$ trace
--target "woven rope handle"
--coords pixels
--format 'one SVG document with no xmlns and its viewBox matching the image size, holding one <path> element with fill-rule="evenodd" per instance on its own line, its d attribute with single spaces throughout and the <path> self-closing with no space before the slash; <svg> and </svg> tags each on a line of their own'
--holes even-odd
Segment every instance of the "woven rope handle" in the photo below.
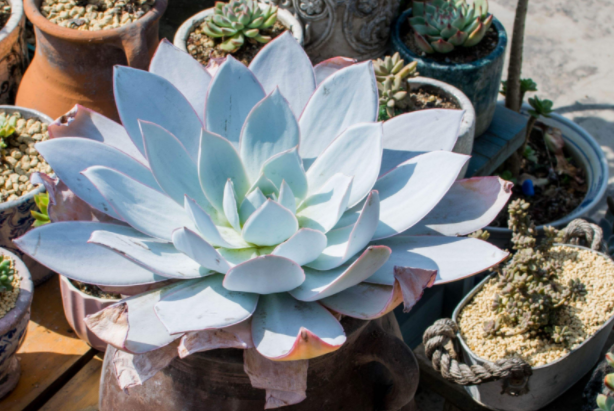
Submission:
<svg viewBox="0 0 614 411">
<path fill-rule="evenodd" d="M 580 240 L 584 239 L 588 247 L 596 251 L 599 251 L 607 254 L 607 247 L 603 239 L 603 231 L 598 225 L 591 223 L 583 219 L 575 219 L 568 224 L 566 228 L 562 230 L 563 236 L 563 243 L 568 243 L 574 245 L 580 245 Z"/>
<path fill-rule="evenodd" d="M 486 361 L 483 365 L 475 364 L 470 366 L 459 361 L 459 357 L 454 347 L 458 327 L 452 319 L 439 319 L 424 332 L 423 343 L 427 357 L 431 362 L 434 369 L 439 372 L 445 379 L 461 385 L 477 385 L 502 379 L 511 378 L 523 379 L 532 375 L 532 368 L 521 358 L 511 358 L 499 360 L 493 363 Z"/>
</svg>

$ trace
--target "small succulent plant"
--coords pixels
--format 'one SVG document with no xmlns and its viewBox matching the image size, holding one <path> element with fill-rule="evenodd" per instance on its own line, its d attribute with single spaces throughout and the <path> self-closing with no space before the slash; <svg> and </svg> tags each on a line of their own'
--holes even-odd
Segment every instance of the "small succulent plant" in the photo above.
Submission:
<svg viewBox="0 0 614 411">
<path fill-rule="evenodd" d="M 471 47 L 477 45 L 484 37 L 491 25 L 494 17 L 488 13 L 488 0 L 427 0 L 427 1 L 413 1 L 412 17 L 408 20 L 414 32 L 414 36 L 417 46 L 424 52 L 428 54 L 437 53 L 450 53 L 457 47 Z"/>
<path fill-rule="evenodd" d="M 10 259 L 4 259 L 0 264 L 0 293 L 14 290 L 12 285 L 14 278 L 14 274 L 15 272 Z"/>
<path fill-rule="evenodd" d="M 50 223 L 50 219 L 48 210 L 49 204 L 49 194 L 46 192 L 38 194 L 34 195 L 34 201 L 39 211 L 31 210 L 31 214 L 35 220 L 33 224 L 34 227 L 38 227 Z"/>
<path fill-rule="evenodd" d="M 521 100 L 524 101 L 525 94 L 528 92 L 534 92 L 538 91 L 537 88 L 537 84 L 533 80 L 529 78 L 530 79 L 521 79 L 520 84 Z M 506 96 L 508 91 L 508 81 L 501 81 L 502 88 L 500 91 L 500 95 Z"/>
<path fill-rule="evenodd" d="M 273 26 L 277 20 L 277 6 L 268 4 L 260 8 L 258 1 L 253 0 L 232 0 L 228 3 L 220 2 L 216 2 L 213 15 L 207 18 L 203 27 L 204 32 L 209 36 L 213 38 L 222 38 L 223 40 L 220 46 L 222 50 L 232 53 L 239 49 L 245 43 L 245 38 L 252 39 L 261 43 L 266 43 L 270 41 L 272 37 L 261 34 L 261 30 L 269 28 Z"/>
<path fill-rule="evenodd" d="M 613 394 L 614 390 L 614 373 L 610 373 L 605 376 L 604 381 L 605 389 L 604 393 L 598 395 L 596 400 L 598 408 L 594 411 L 614 411 L 614 398 Z M 610 367 L 614 367 L 614 355 L 611 353 L 606 353 L 606 360 Z"/>
<path fill-rule="evenodd" d="M 561 327 L 552 324 L 556 311 L 567 302 L 580 298 L 586 293 L 585 286 L 578 280 L 572 280 L 566 286 L 559 283 L 558 278 L 561 268 L 554 260 L 549 258 L 550 250 L 559 237 L 559 232 L 550 226 L 544 229 L 545 239 L 538 245 L 536 240 L 537 232 L 528 212 L 530 205 L 526 201 L 519 199 L 512 202 L 508 208 L 509 214 L 508 227 L 513 230 L 512 246 L 517 252 L 502 269 L 497 268 L 499 292 L 494 296 L 492 308 L 498 315 L 495 321 L 489 321 L 484 324 L 485 336 L 501 335 L 506 336 L 526 333 L 547 335 L 556 343 L 565 343 L 569 335 L 568 327 Z M 502 331 L 502 325 L 508 326 L 513 331 Z"/>
<path fill-rule="evenodd" d="M 313 66 L 302 48 L 288 31 L 270 42 L 247 67 L 229 55 L 213 75 L 187 54 L 163 40 L 152 60 L 149 72 L 116 65 L 114 73 L 115 99 L 123 126 L 79 105 L 67 118 L 48 127 L 53 138 L 36 145 L 66 188 L 105 218 L 54 220 L 63 195 L 53 195 L 52 222 L 34 229 L 14 241 L 23 252 L 72 280 L 108 287 L 147 286 L 149 291 L 130 297 L 86 318 L 89 329 L 117 349 L 115 365 L 139 376 L 119 383 L 124 388 L 144 382 L 176 357 L 215 348 L 244 348 L 276 369 L 335 351 L 347 341 L 340 315 L 363 319 L 380 318 L 405 301 L 409 310 L 425 287 L 478 273 L 507 258 L 507 253 L 484 241 L 462 237 L 489 224 L 511 195 L 510 185 L 494 176 L 455 180 L 469 157 L 448 151 L 454 146 L 463 113 L 456 110 L 429 110 L 401 115 L 383 124 L 377 122 L 379 100 L 372 63 L 335 58 Z M 420 128 L 420 140 L 407 133 Z M 156 364 L 155 370 L 138 368 L 145 364 Z M 194 348 L 194 341 L 213 342 Z"/>
<path fill-rule="evenodd" d="M 406 79 L 412 77 L 419 76 L 416 70 L 417 62 L 412 62 L 406 65 L 398 52 L 391 56 L 387 56 L 383 59 L 378 59 L 373 61 L 374 70 L 376 77 L 379 96 L 379 120 L 385 120 L 391 118 L 398 114 L 399 109 L 405 108 L 409 103 L 407 98 L 408 90 Z"/>
<path fill-rule="evenodd" d="M 11 136 L 15 131 L 17 121 L 17 117 L 13 116 L 7 117 L 6 113 L 0 114 L 0 148 L 7 148 L 5 141 L 4 143 L 4 138 Z"/>
</svg>

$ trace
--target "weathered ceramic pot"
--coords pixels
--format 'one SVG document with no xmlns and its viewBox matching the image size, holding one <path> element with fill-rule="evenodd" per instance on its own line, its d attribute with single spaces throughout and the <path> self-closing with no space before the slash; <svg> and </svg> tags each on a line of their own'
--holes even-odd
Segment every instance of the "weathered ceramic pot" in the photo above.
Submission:
<svg viewBox="0 0 614 411">
<path fill-rule="evenodd" d="M 2 398 L 12 391 L 17 384 L 20 376 L 20 368 L 19 359 L 14 355 L 25 338 L 27 328 L 30 317 L 30 307 L 33 296 L 33 284 L 31 280 L 30 274 L 24 262 L 16 255 L 4 249 L 0 248 L 0 255 L 6 255 L 12 258 L 14 262 L 16 273 L 21 278 L 20 287 L 20 292 L 15 307 L 11 310 L 2 318 L 0 318 L 0 398 Z"/>
<path fill-rule="evenodd" d="M 605 346 L 614 324 L 614 316 L 612 316 L 599 330 L 567 355 L 555 361 L 545 365 L 532 368 L 533 374 L 523 381 L 515 381 L 514 385 L 519 388 L 528 388 L 525 393 L 514 396 L 503 393 L 506 382 L 502 380 L 490 382 L 475 386 L 466 386 L 465 389 L 474 400 L 492 410 L 503 411 L 538 411 L 564 393 L 587 373 L 591 370 L 600 358 L 600 354 Z M 459 331 L 457 335 L 463 354 L 463 359 L 469 365 L 478 364 L 482 365 L 487 361 L 473 353 L 464 340 Z M 454 311 L 452 318 L 456 323 L 462 310 L 480 290 L 491 277 L 489 276 L 476 286 L 473 291 L 464 298 Z M 605 257 L 610 260 L 609 256 L 584 247 L 566 244 L 566 246 L 590 251 Z"/>
<path fill-rule="evenodd" d="M 16 254 L 23 259 L 29 269 L 35 286 L 39 285 L 50 278 L 54 274 L 51 270 L 24 254 L 13 244 L 12 240 L 25 234 L 31 227 L 34 221 L 30 211 L 37 210 L 34 200 L 35 195 L 45 192 L 45 188 L 42 185 L 33 191 L 13 201 L 0 203 L 0 246 Z M 8 113 L 19 112 L 24 119 L 34 118 L 44 123 L 49 124 L 53 121 L 51 118 L 37 111 L 20 107 L 12 106 L 0 106 L 0 111 L 4 111 Z"/>
<path fill-rule="evenodd" d="M 345 317 L 342 321 L 348 339 L 342 347 L 335 352 L 309 361 L 307 388 L 307 399 L 296 405 L 284 407 L 286 411 L 341 410 L 364 411 L 383 410 L 390 411 L 411 410 L 419 376 L 418 366 L 412 351 L 402 342 L 395 316 L 391 313 L 380 319 L 368 322 Z M 110 345 L 106 353 L 101 380 L 99 410 L 104 411 L 127 410 L 135 411 L 155 409 L 159 411 L 220 410 L 247 411 L 263 411 L 265 403 L 265 391 L 253 388 L 244 370 L 242 350 L 232 349 L 216 350 L 194 354 L 182 360 L 176 359 L 165 369 L 161 371 L 143 385 L 122 391 L 117 383 L 111 360 L 116 350 Z"/>
<path fill-rule="evenodd" d="M 354 58 L 358 60 L 366 60 L 379 57 L 386 53 L 392 24 L 398 14 L 399 1 L 391 0 L 265 0 L 287 10 L 299 18 L 305 28 L 305 49 L 314 64 L 333 57 L 340 56 Z"/>
<path fill-rule="evenodd" d="M 40 13 L 39 8 L 42 0 L 24 0 L 25 11 L 28 18 L 34 25 L 36 37 L 36 50 L 34 58 L 27 70 L 18 91 L 16 104 L 38 110 L 54 118 L 59 117 L 70 110 L 76 104 L 80 104 L 115 120 L 119 120 L 113 96 L 113 65 L 123 65 L 146 70 L 159 42 L 158 31 L 159 20 L 167 6 L 167 0 L 157 0 L 153 8 L 141 18 L 131 24 L 115 29 L 96 31 L 81 31 L 62 27 L 50 22 Z"/>
<path fill-rule="evenodd" d="M 118 300 L 98 298 L 84 293 L 78 289 L 65 277 L 60 275 L 59 277 L 62 300 L 64 311 L 67 321 L 78 337 L 87 343 L 92 347 L 100 351 L 105 351 L 108 345 L 101 340 L 87 328 L 84 320 L 86 316 L 93 314 L 117 302 Z"/>
<path fill-rule="evenodd" d="M 583 202 L 570 214 L 558 220 L 547 224 L 558 229 L 566 226 L 574 219 L 588 217 L 600 203 L 608 188 L 608 161 L 599 144 L 587 131 L 572 121 L 556 113 L 552 113 L 550 118 L 540 118 L 540 121 L 549 126 L 561 129 L 567 152 L 575 159 L 586 172 L 588 190 Z M 508 247 L 512 236 L 511 230 L 499 227 L 486 227 L 490 234 L 489 242 L 502 248 Z M 544 226 L 537 226 L 538 232 L 542 233 Z M 528 107 L 526 105 L 522 108 L 525 113 Z"/>
<path fill-rule="evenodd" d="M 455 86 L 467 96 L 473 105 L 476 113 L 476 128 L 475 135 L 479 136 L 487 130 L 493 118 L 502 77 L 507 40 L 507 36 L 504 26 L 494 17 L 493 24 L 497 31 L 499 38 L 496 48 L 487 56 L 475 62 L 460 64 L 437 62 L 427 57 L 420 56 L 408 48 L 401 37 L 402 29 L 407 25 L 407 21 L 411 14 L 410 8 L 398 18 L 393 27 L 391 48 L 400 54 L 405 61 L 418 61 L 417 71 L 423 76 L 433 78 Z"/>
<path fill-rule="evenodd" d="M 25 17 L 22 0 L 9 0 L 11 8 L 11 15 L 5 26 L 0 31 L 0 104 L 14 104 L 18 88 L 26 68 L 28 61 L 27 46 L 25 40 Z"/>
<path fill-rule="evenodd" d="M 214 8 L 208 8 L 194 15 L 184 22 L 179 28 L 176 33 L 173 41 L 175 46 L 187 52 L 187 41 L 191 32 L 193 31 L 194 27 L 200 25 L 204 19 L 214 13 Z M 303 27 L 300 21 L 294 16 L 286 10 L 280 9 L 278 12 L 278 21 L 292 32 L 293 36 L 302 46 L 304 41 L 303 31 Z"/>
<path fill-rule="evenodd" d="M 407 80 L 410 92 L 418 89 L 424 87 L 428 90 L 429 88 L 446 97 L 457 104 L 464 113 L 459 131 L 459 136 L 455 145 L 452 151 L 456 153 L 471 155 L 474 139 L 476 123 L 476 117 L 474 108 L 467 96 L 462 91 L 455 87 L 441 81 L 421 76 L 422 77 L 411 78 Z M 459 178 L 463 178 L 467 170 L 468 164 L 466 164 L 459 175 Z"/>
</svg>

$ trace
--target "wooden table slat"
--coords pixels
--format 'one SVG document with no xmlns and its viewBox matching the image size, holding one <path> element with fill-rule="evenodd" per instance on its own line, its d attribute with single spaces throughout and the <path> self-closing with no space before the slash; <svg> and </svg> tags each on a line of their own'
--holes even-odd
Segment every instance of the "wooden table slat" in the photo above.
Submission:
<svg viewBox="0 0 614 411">
<path fill-rule="evenodd" d="M 25 340 L 17 355 L 21 363 L 21 375 L 18 385 L 12 393 L 0 401 L 0 411 L 22 411 L 36 410 L 41 406 L 91 359 L 97 352 L 76 336 L 66 321 L 63 310 L 58 278 L 54 277 L 42 285 L 35 289 L 32 307 L 32 313 Z"/>
</svg>

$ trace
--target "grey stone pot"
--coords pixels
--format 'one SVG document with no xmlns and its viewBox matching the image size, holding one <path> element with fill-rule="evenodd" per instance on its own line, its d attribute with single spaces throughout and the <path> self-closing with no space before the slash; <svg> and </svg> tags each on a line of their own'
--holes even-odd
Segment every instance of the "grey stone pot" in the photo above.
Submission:
<svg viewBox="0 0 614 411">
<path fill-rule="evenodd" d="M 573 212 L 558 220 L 546 224 L 561 229 L 575 219 L 588 217 L 600 203 L 608 188 L 608 161 L 599 144 L 587 131 L 572 121 L 556 113 L 552 113 L 550 118 L 540 118 L 540 121 L 548 125 L 562 130 L 566 148 L 571 156 L 575 158 L 580 165 L 586 172 L 588 190 L 583 201 Z M 494 227 L 486 227 L 490 234 L 488 241 L 501 248 L 508 248 L 513 233 L 508 228 Z M 544 225 L 537 227 L 538 232 L 542 234 Z M 529 107 L 524 105 L 523 112 Z"/>
<path fill-rule="evenodd" d="M 475 133 L 476 123 L 476 117 L 474 108 L 467 96 L 459 89 L 449 84 L 433 79 L 425 77 L 416 77 L 407 80 L 410 92 L 424 86 L 431 87 L 437 90 L 440 94 L 445 96 L 456 103 L 465 113 L 459 131 L 459 137 L 452 151 L 456 153 L 470 155 L 472 151 Z M 463 178 L 467 170 L 468 164 L 466 164 L 459 175 L 459 178 Z"/>
<path fill-rule="evenodd" d="M 26 68 L 28 60 L 27 47 L 25 40 L 25 16 L 22 0 L 9 0 L 11 7 L 11 15 L 5 26 L 0 31 L 0 104 L 14 104 L 18 88 Z"/>
<path fill-rule="evenodd" d="M 4 249 L 0 248 L 0 255 L 7 255 L 14 260 L 16 275 L 21 276 L 20 291 L 15 307 L 7 313 L 4 317 L 0 319 L 0 400 L 14 389 L 18 382 L 20 375 L 20 366 L 19 361 L 15 354 L 25 338 L 26 332 L 30 317 L 30 307 L 33 296 L 33 285 L 29 271 L 23 261 L 16 255 Z"/>
<path fill-rule="evenodd" d="M 32 226 L 34 219 L 31 215 L 30 210 L 36 210 L 36 206 L 34 200 L 35 195 L 45 192 L 45 188 L 42 185 L 33 191 L 13 201 L 0 203 L 0 246 L 14 253 L 23 259 L 31 273 L 33 282 L 36 286 L 48 280 L 53 274 L 51 270 L 24 254 L 14 245 L 12 240 L 25 234 Z M 34 118 L 49 125 L 53 120 L 46 115 L 35 110 L 14 106 L 10 106 L 0 105 L 0 111 L 4 111 L 8 113 L 19 112 L 24 119 Z"/>
<path fill-rule="evenodd" d="M 302 23 L 305 29 L 305 49 L 314 64 L 333 57 L 341 56 L 363 60 L 373 59 L 381 56 L 386 53 L 392 25 L 398 13 L 399 7 L 399 0 L 264 0 L 287 10 L 298 18 Z"/>
<path fill-rule="evenodd" d="M 435 62 L 427 57 L 422 57 L 415 53 L 406 46 L 401 37 L 401 32 L 411 14 L 411 9 L 408 9 L 398 18 L 393 27 L 391 47 L 393 51 L 398 52 L 405 61 L 418 61 L 417 69 L 421 76 L 433 78 L 455 86 L 463 92 L 473 104 L 476 115 L 476 138 L 484 133 L 488 128 L 493 119 L 502 76 L 507 40 L 507 35 L 504 27 L 496 18 L 492 19 L 499 36 L 499 40 L 496 48 L 487 56 L 475 62 L 460 64 Z"/>
<path fill-rule="evenodd" d="M 465 389 L 476 402 L 492 410 L 503 411 L 538 411 L 564 393 L 592 369 L 599 359 L 614 324 L 614 316 L 612 316 L 595 333 L 567 355 L 543 366 L 532 367 L 533 375 L 522 381 L 514 381 L 514 385 L 518 387 L 522 385 L 529 389 L 526 393 L 514 396 L 503 393 L 508 382 L 504 379 L 475 386 L 466 386 Z M 464 340 L 459 332 L 457 338 L 460 344 L 464 361 L 468 365 L 483 364 L 487 361 L 473 353 Z M 480 290 L 490 278 L 489 276 L 479 284 L 462 300 L 454 311 L 452 318 L 458 325 L 458 316 L 462 310 Z M 565 244 L 566 246 L 590 251 L 605 257 L 610 260 L 609 256 L 584 247 Z"/>
</svg>

